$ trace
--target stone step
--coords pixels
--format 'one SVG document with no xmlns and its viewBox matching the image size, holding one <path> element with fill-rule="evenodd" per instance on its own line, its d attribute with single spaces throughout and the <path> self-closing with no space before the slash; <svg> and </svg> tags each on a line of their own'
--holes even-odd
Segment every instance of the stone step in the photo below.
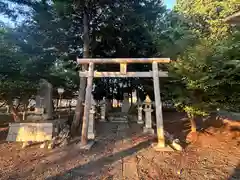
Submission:
<svg viewBox="0 0 240 180">
<path fill-rule="evenodd" d="M 128 121 L 109 121 L 112 123 L 128 123 Z"/>
<path fill-rule="evenodd" d="M 128 123 L 128 117 L 126 116 L 122 116 L 124 117 L 110 117 L 108 118 L 110 122 L 119 123 Z"/>
</svg>

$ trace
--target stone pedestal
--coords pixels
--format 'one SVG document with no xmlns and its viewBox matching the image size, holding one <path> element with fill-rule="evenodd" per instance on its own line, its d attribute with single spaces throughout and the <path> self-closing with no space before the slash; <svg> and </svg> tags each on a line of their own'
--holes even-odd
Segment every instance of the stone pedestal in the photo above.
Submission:
<svg viewBox="0 0 240 180">
<path fill-rule="evenodd" d="M 142 113 L 143 108 L 141 107 L 143 106 L 138 106 L 138 119 L 137 123 L 140 124 L 144 124 Z"/>
<path fill-rule="evenodd" d="M 154 111 L 152 109 L 146 108 L 145 110 L 144 108 L 145 114 L 145 126 L 143 130 L 145 134 L 146 133 L 154 134 L 154 129 L 152 127 L 152 118 L 151 113 Z"/>
</svg>

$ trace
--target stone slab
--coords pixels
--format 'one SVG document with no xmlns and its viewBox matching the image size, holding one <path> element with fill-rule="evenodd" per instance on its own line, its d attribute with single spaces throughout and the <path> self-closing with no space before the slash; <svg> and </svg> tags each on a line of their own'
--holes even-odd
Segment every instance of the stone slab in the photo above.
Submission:
<svg viewBox="0 0 240 180">
<path fill-rule="evenodd" d="M 113 116 L 111 117 L 109 117 L 110 122 L 117 123 L 128 123 L 128 117 L 126 116 L 118 117 L 114 116 L 116 117 Z"/>
<path fill-rule="evenodd" d="M 128 123 L 128 121 L 111 121 L 111 123 Z"/>
<path fill-rule="evenodd" d="M 6 140 L 9 141 L 15 141 L 19 142 L 30 141 L 41 142 L 52 139 L 53 129 L 53 124 L 51 123 L 10 123 L 9 126 L 9 130 L 8 135 Z"/>
<path fill-rule="evenodd" d="M 10 123 L 9 126 L 9 130 L 8 135 L 6 140 L 9 141 L 25 142 L 29 141 L 36 142 L 42 142 L 50 140 L 52 140 L 52 138 L 57 132 L 62 124 L 66 123 L 67 120 L 63 119 L 55 119 L 57 120 L 48 121 L 34 122 L 14 123 Z"/>
</svg>

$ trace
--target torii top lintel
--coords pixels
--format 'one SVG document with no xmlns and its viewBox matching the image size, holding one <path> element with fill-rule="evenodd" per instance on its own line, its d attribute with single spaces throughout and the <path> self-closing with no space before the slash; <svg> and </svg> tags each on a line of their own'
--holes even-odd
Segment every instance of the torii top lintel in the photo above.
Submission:
<svg viewBox="0 0 240 180">
<path fill-rule="evenodd" d="M 95 63 L 151 63 L 155 62 L 160 63 L 168 63 L 170 62 L 170 58 L 77 58 L 77 60 L 78 64 L 82 64 Z"/>
</svg>

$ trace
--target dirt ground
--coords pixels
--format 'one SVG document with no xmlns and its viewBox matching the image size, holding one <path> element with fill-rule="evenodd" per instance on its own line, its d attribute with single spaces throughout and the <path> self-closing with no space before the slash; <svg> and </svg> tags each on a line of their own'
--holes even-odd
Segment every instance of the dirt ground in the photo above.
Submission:
<svg viewBox="0 0 240 180">
<path fill-rule="evenodd" d="M 155 137 L 148 135 L 144 135 L 141 128 L 137 123 L 133 122 L 128 124 L 120 123 L 97 123 L 97 134 L 96 143 L 90 151 L 81 151 L 78 147 L 77 141 L 63 148 L 56 148 L 52 150 L 44 149 L 40 149 L 38 144 L 22 149 L 20 143 L 10 143 L 3 141 L 6 137 L 7 127 L 0 127 L 0 179 L 6 180 L 27 179 L 41 180 L 46 179 L 50 180 L 55 179 L 59 179 L 108 180 L 114 179 L 119 180 L 176 180 L 180 179 L 187 180 L 240 180 L 240 142 L 239 131 L 232 131 L 224 127 L 207 127 L 204 131 L 200 132 L 195 142 L 186 146 L 183 152 L 157 152 L 151 147 L 152 143 L 156 141 Z M 189 124 L 184 118 L 183 114 L 172 112 L 164 113 L 165 129 L 176 137 L 183 141 L 189 131 Z"/>
</svg>

